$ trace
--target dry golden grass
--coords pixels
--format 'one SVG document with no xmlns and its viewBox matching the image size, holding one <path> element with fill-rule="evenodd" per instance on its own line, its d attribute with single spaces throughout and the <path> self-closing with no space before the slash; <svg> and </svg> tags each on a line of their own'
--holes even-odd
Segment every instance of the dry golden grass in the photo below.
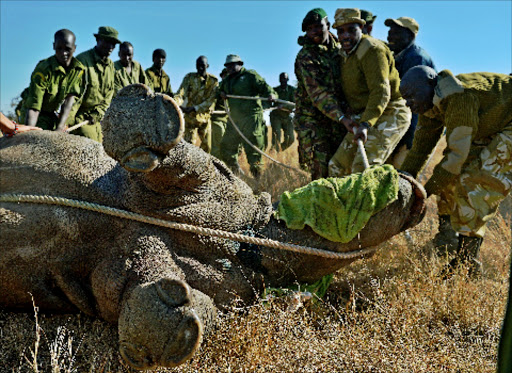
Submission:
<svg viewBox="0 0 512 373">
<path fill-rule="evenodd" d="M 437 276 L 447 258 L 436 257 L 430 241 L 438 229 L 435 201 L 428 199 L 429 212 L 423 222 L 410 231 L 414 243 L 408 242 L 402 233 L 383 245 L 378 253 L 370 258 L 360 260 L 337 272 L 325 299 L 315 304 L 308 304 L 294 312 L 289 312 L 281 299 L 266 304 L 258 303 L 242 311 L 238 310 L 222 314 L 218 326 L 205 340 L 195 357 L 181 367 L 158 371 L 165 372 L 472 372 L 495 372 L 496 353 L 507 294 L 508 271 L 512 246 L 510 196 L 505 210 L 492 221 L 483 244 L 481 255 L 485 271 L 482 279 L 474 280 L 468 278 L 463 268 L 446 282 Z M 37 322 L 32 314 L 0 313 L 0 372 L 125 372 L 130 370 L 123 366 L 116 351 L 117 338 L 115 328 L 103 322 L 80 315 L 49 316 L 39 315 Z M 262 179 L 275 200 L 284 189 L 292 189 L 307 182 L 307 177 L 276 167 L 268 167 Z M 296 165 L 296 147 L 277 156 L 285 163 Z M 39 334 L 37 354 L 33 354 Z M 36 324 L 41 328 L 38 334 Z"/>
</svg>

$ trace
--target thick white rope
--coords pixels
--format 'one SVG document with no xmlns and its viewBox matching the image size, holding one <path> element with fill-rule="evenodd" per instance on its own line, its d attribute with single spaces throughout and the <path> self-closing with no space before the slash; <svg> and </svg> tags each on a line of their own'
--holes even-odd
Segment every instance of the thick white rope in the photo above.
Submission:
<svg viewBox="0 0 512 373">
<path fill-rule="evenodd" d="M 150 217 L 140 214 L 93 203 L 66 198 L 42 195 L 0 194 L 0 202 L 23 203 L 32 203 L 64 206 L 82 209 L 101 213 L 117 217 L 192 233 L 208 236 L 223 238 L 235 241 L 242 242 L 295 252 L 301 254 L 314 255 L 326 258 L 340 260 L 353 259 L 374 252 L 376 247 L 361 249 L 349 252 L 336 252 L 281 242 L 269 239 L 258 238 L 236 233 L 215 229 L 207 228 Z"/>
</svg>

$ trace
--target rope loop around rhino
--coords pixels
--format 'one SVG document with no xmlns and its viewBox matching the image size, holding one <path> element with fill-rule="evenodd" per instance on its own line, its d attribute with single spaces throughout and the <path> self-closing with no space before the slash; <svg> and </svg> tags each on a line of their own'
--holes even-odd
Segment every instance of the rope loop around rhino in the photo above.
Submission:
<svg viewBox="0 0 512 373">
<path fill-rule="evenodd" d="M 155 218 L 132 212 L 98 204 L 89 202 L 59 197 L 44 195 L 0 194 L 0 202 L 21 203 L 29 203 L 55 205 L 77 208 L 102 213 L 108 215 L 140 222 L 197 234 L 227 239 L 235 241 L 264 246 L 276 249 L 280 249 L 303 254 L 314 255 L 326 258 L 340 260 L 352 259 L 357 258 L 375 251 L 375 247 L 346 252 L 336 252 L 298 245 L 280 242 L 274 240 L 248 236 L 246 235 L 209 228 L 202 227 Z"/>
</svg>

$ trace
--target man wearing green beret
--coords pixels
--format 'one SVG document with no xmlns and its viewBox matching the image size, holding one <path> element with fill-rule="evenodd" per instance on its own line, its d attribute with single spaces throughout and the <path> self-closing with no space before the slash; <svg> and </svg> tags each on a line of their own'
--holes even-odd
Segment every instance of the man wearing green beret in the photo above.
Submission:
<svg viewBox="0 0 512 373">
<path fill-rule="evenodd" d="M 194 143 L 196 136 L 199 140 L 201 149 L 210 154 L 211 149 L 211 113 L 214 109 L 218 85 L 219 85 L 217 77 L 207 72 L 209 66 L 207 56 L 199 56 L 196 61 L 196 73 L 192 72 L 185 76 L 181 85 L 174 97 L 184 114 L 185 120 L 185 128 L 184 139 L 189 142 Z"/>
<path fill-rule="evenodd" d="M 270 112 L 270 117 L 272 132 L 272 145 L 275 150 L 278 151 L 287 149 L 295 140 L 295 135 L 293 127 L 292 118 L 291 114 L 294 108 L 293 106 L 284 104 L 279 104 L 274 110 Z M 280 86 L 274 87 L 274 91 L 278 94 L 279 99 L 292 102 L 295 102 L 295 94 L 296 88 L 288 84 L 288 74 L 284 72 L 279 75 Z M 283 135 L 283 140 L 281 143 L 281 135 Z"/>
<path fill-rule="evenodd" d="M 243 61 L 238 55 L 230 54 L 226 59 L 225 66 L 229 75 L 220 83 L 219 92 L 221 99 L 226 99 L 228 95 L 233 95 L 253 97 L 268 97 L 269 101 L 274 101 L 277 96 L 273 90 L 255 70 L 248 70 L 243 67 Z M 243 134 L 254 146 L 262 151 L 265 149 L 265 129 L 262 104 L 260 100 L 252 100 L 233 98 L 228 98 L 228 102 L 230 114 L 235 124 Z M 259 178 L 263 166 L 262 155 L 248 144 L 236 131 L 227 130 L 221 144 L 221 158 L 237 175 L 242 173 L 238 160 L 240 149 L 244 148 L 253 178 Z"/>
<path fill-rule="evenodd" d="M 343 113 L 341 104 L 343 96 L 341 89 L 338 60 L 340 47 L 336 38 L 329 32 L 330 24 L 325 11 L 320 8 L 315 8 L 307 13 L 302 23 L 302 29 L 306 34 L 298 38 L 298 44 L 302 46 L 295 60 L 295 72 L 297 79 L 296 104 L 294 120 L 294 125 L 298 135 L 299 162 L 302 168 L 310 172 L 313 180 L 328 176 L 328 162 L 345 136 L 346 130 L 339 120 Z"/>
<path fill-rule="evenodd" d="M 86 70 L 87 88 L 76 116 L 75 123 L 77 124 L 87 120 L 88 123 L 73 131 L 72 133 L 90 138 L 98 142 L 102 142 L 102 135 L 100 122 L 104 115 L 113 97 L 115 90 L 115 71 L 114 64 L 109 57 L 116 45 L 120 43 L 117 30 L 111 27 L 103 26 L 99 28 L 98 33 L 94 34 L 97 43 L 95 47 L 78 55 L 77 59 L 85 66 Z"/>
<path fill-rule="evenodd" d="M 24 122 L 29 126 L 37 126 L 46 130 L 64 130 L 73 118 L 71 114 L 76 101 L 82 94 L 85 88 L 84 74 L 85 68 L 73 55 L 76 48 L 74 33 L 66 29 L 61 29 L 55 33 L 53 47 L 55 51 L 55 55 L 38 63 L 31 77 L 30 85 L 24 99 L 24 111 L 26 115 Z"/>
<path fill-rule="evenodd" d="M 170 78 L 163 69 L 163 67 L 166 61 L 166 54 L 165 50 L 161 49 L 155 49 L 152 55 L 153 65 L 145 71 L 149 81 L 149 85 L 155 93 L 163 93 L 173 97 L 173 94 L 170 82 Z"/>
<path fill-rule="evenodd" d="M 370 165 L 380 165 L 385 162 L 409 127 L 411 118 L 411 113 L 400 93 L 399 88 L 400 81 L 399 76 L 392 53 L 385 43 L 362 33 L 362 28 L 365 22 L 360 16 L 360 9 L 337 9 L 335 16 L 335 27 L 342 47 L 340 65 L 343 92 L 348 104 L 347 114 L 340 120 L 347 129 L 348 133 L 329 163 L 329 176 L 340 177 L 365 170 L 362 156 L 358 150 L 356 140 L 361 139 L 364 143 Z"/>
<path fill-rule="evenodd" d="M 512 188 L 512 102 L 512 77 L 503 74 L 489 73 L 477 73 L 453 75 L 450 71 L 444 70 L 437 74 L 435 70 L 426 66 L 417 66 L 410 69 L 404 76 L 400 85 L 400 90 L 412 111 L 420 115 L 412 147 L 402 166 L 402 170 L 417 176 L 445 130 L 447 146 L 443 158 L 435 168 L 425 187 L 427 194 L 439 196 L 438 205 L 439 213 L 449 215 L 452 227 L 459 233 L 459 241 L 456 255 L 449 265 L 448 270 L 463 264 L 468 266 L 471 274 L 477 275 L 482 271 L 478 256 L 487 223 L 495 215 L 499 205 L 507 196 Z"/>
<path fill-rule="evenodd" d="M 121 89 L 131 84 L 135 84 L 139 83 L 148 85 L 149 83 L 144 70 L 137 61 L 133 60 L 134 52 L 133 45 L 129 42 L 125 41 L 119 45 L 119 55 L 120 59 L 113 64 L 116 71 L 115 76 L 115 91 L 116 93 Z"/>
<path fill-rule="evenodd" d="M 365 20 L 365 25 L 364 25 L 362 30 L 363 34 L 372 36 L 371 35 L 372 31 L 374 22 L 377 17 L 375 14 L 375 16 L 369 11 L 361 9 L 360 11 L 361 13 L 361 19 Z"/>
</svg>

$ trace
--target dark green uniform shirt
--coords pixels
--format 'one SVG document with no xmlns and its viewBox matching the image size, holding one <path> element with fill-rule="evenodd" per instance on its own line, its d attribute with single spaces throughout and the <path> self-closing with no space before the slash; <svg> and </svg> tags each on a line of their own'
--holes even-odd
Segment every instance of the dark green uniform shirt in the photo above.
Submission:
<svg viewBox="0 0 512 373">
<path fill-rule="evenodd" d="M 288 84 L 284 90 L 280 85 L 273 88 L 277 94 L 279 99 L 292 102 L 295 102 L 295 96 L 296 88 Z M 270 119 L 277 118 L 288 118 L 291 112 L 295 108 L 291 105 L 281 104 L 277 103 L 276 105 L 280 105 L 287 110 L 283 110 L 277 109 L 273 110 L 270 114 Z"/>
<path fill-rule="evenodd" d="M 84 74 L 85 68 L 78 59 L 72 58 L 71 64 L 68 71 L 59 64 L 55 56 L 40 61 L 32 74 L 28 94 L 24 103 L 26 110 L 31 109 L 52 114 L 59 110 L 66 97 L 71 95 L 79 97 L 85 87 L 84 82 Z"/>
<path fill-rule="evenodd" d="M 121 89 L 129 85 L 139 83 L 150 85 L 144 70 L 138 62 L 132 60 L 132 66 L 131 71 L 129 74 L 126 68 L 122 65 L 120 59 L 114 63 L 115 73 L 115 91 L 116 93 Z"/>
<path fill-rule="evenodd" d="M 162 69 L 161 73 L 153 66 L 145 70 L 150 86 L 154 92 L 163 93 L 173 97 L 172 88 L 171 89 L 170 79 L 163 69 Z"/>
<path fill-rule="evenodd" d="M 228 76 L 222 80 L 219 89 L 220 92 L 224 92 L 229 95 L 234 95 L 256 97 L 267 97 L 272 94 L 272 95 L 277 96 L 274 91 L 256 71 L 252 70 L 248 70 L 242 67 L 238 73 Z M 233 113 L 233 114 L 246 113 L 250 115 L 257 112 L 262 112 L 262 104 L 260 100 L 252 100 L 228 98 L 229 108 Z"/>
<path fill-rule="evenodd" d="M 86 72 L 87 88 L 76 117 L 76 122 L 78 123 L 89 118 L 96 123 L 102 119 L 113 97 L 114 93 L 115 70 L 113 62 L 109 58 L 104 62 L 100 56 L 95 52 L 95 47 L 78 55 L 77 58 L 86 68 Z"/>
</svg>

